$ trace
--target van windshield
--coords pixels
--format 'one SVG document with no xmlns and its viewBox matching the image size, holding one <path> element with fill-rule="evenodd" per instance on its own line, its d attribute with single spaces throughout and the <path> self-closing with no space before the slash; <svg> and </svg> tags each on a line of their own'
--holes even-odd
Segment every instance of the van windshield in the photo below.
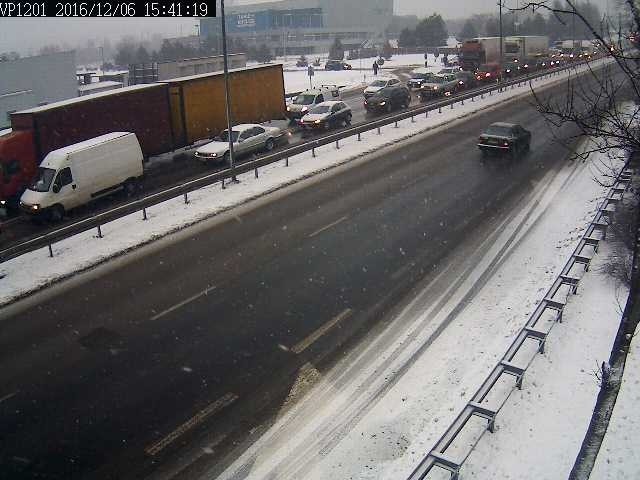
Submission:
<svg viewBox="0 0 640 480">
<path fill-rule="evenodd" d="M 304 105 L 308 105 L 313 103 L 315 98 L 315 95 L 311 94 L 302 94 L 297 96 L 293 103 L 295 104 Z"/>
<path fill-rule="evenodd" d="M 38 192 L 48 192 L 56 172 L 54 169 L 47 168 L 43 167 L 39 167 L 35 181 L 29 186 L 29 189 Z"/>
</svg>

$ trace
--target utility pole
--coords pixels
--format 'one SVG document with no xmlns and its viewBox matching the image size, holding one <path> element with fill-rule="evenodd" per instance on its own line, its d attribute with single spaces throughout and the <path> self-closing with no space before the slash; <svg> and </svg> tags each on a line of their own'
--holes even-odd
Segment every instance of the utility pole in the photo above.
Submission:
<svg viewBox="0 0 640 480">
<path fill-rule="evenodd" d="M 222 47 L 223 53 L 224 82 L 225 86 L 225 105 L 226 109 L 229 152 L 230 169 L 232 176 L 231 182 L 238 183 L 234 170 L 234 151 L 232 130 L 231 105 L 228 66 L 225 17 L 224 8 L 224 0 L 220 0 L 221 6 Z"/>
<path fill-rule="evenodd" d="M 502 7 L 502 0 L 498 0 L 499 10 L 499 25 L 500 47 L 500 73 L 498 78 L 500 82 L 502 81 L 503 71 L 502 73 L 504 60 L 503 59 L 503 30 Z"/>
</svg>

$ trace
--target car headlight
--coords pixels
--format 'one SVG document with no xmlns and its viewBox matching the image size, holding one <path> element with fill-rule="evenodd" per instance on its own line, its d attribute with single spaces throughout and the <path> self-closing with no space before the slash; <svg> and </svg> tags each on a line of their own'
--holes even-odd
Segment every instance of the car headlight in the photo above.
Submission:
<svg viewBox="0 0 640 480">
<path fill-rule="evenodd" d="M 381 103 L 380 101 L 380 106 L 384 106 L 386 103 L 386 101 L 382 101 Z"/>
<path fill-rule="evenodd" d="M 7 203 L 6 200 L 0 200 L 0 206 L 3 206 L 3 208 L 6 204 Z"/>
<path fill-rule="evenodd" d="M 302 107 L 301 112 L 305 112 L 308 111 L 308 107 L 304 106 L 306 107 Z"/>
<path fill-rule="evenodd" d="M 434 90 L 438 90 L 440 88 L 438 86 L 434 86 L 433 88 Z"/>
<path fill-rule="evenodd" d="M 291 110 L 291 109 L 288 105 L 286 109 L 289 113 Z"/>
<path fill-rule="evenodd" d="M 506 73 L 510 73 L 511 71 L 512 70 L 508 69 L 507 68 Z"/>
<path fill-rule="evenodd" d="M 320 124 L 321 122 L 321 120 L 317 119 L 319 120 L 315 120 L 314 123 L 316 124 Z"/>
<path fill-rule="evenodd" d="M 486 78 L 487 76 L 487 78 L 491 76 L 491 75 L 488 71 L 485 75 Z"/>
</svg>

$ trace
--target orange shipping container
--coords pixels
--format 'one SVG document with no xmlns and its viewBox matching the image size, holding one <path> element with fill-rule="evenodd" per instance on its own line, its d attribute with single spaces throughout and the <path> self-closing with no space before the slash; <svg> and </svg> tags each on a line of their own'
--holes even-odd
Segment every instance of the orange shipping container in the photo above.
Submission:
<svg viewBox="0 0 640 480">
<path fill-rule="evenodd" d="M 214 137 L 227 127 L 225 103 L 224 76 L 222 72 L 218 72 L 173 79 L 162 82 L 169 85 L 171 114 L 176 147 L 188 145 L 200 140 Z M 273 119 L 283 119 L 285 110 L 284 83 L 282 65 L 278 64 L 231 70 L 229 76 L 232 123 L 258 123 Z"/>
</svg>

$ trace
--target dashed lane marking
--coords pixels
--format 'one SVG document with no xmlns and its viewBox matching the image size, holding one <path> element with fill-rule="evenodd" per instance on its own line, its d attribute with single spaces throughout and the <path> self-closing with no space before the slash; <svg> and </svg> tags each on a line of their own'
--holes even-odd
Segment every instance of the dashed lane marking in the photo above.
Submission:
<svg viewBox="0 0 640 480">
<path fill-rule="evenodd" d="M 342 222 L 348 218 L 347 216 L 344 216 L 339 219 L 327 225 L 312 233 L 307 238 L 311 238 L 334 226 L 335 226 Z"/>
<path fill-rule="evenodd" d="M 151 321 L 154 321 L 192 302 L 214 290 L 217 286 L 213 286 L 206 289 L 167 309 L 157 314 L 150 318 Z"/>
<path fill-rule="evenodd" d="M 155 456 L 178 438 L 185 433 L 203 422 L 209 417 L 231 404 L 240 397 L 230 391 L 199 412 L 162 439 L 143 450 L 150 456 Z"/>
<path fill-rule="evenodd" d="M 350 308 L 347 308 L 305 338 L 290 349 L 293 352 L 297 354 L 301 353 L 317 340 L 321 337 L 337 324 L 351 315 L 354 311 Z"/>
<path fill-rule="evenodd" d="M 11 393 L 6 395 L 2 397 L 0 397 L 0 403 L 1 403 L 13 397 L 19 393 L 18 391 Z"/>
</svg>

